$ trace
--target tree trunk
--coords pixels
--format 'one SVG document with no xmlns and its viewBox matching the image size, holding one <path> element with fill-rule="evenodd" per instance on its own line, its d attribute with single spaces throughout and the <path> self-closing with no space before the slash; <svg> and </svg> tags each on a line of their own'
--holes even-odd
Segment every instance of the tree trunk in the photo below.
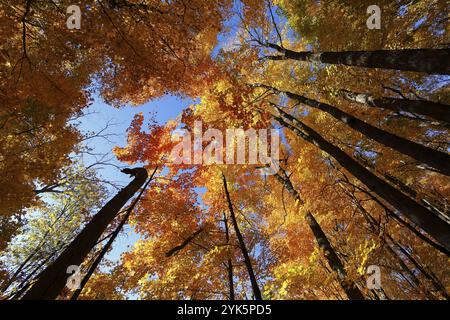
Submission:
<svg viewBox="0 0 450 320">
<path fill-rule="evenodd" d="M 80 288 L 76 289 L 71 298 L 71 300 L 77 300 L 82 291 L 92 275 L 106 254 L 110 249 L 115 240 L 123 228 L 140 199 L 150 183 L 152 182 L 153 178 L 157 171 L 159 167 L 156 167 L 153 172 L 151 176 L 139 194 L 130 206 L 126 210 L 126 212 L 118 227 L 114 231 L 111 235 L 108 241 L 102 249 L 92 264 L 89 268 L 88 271 L 81 281 Z"/>
<path fill-rule="evenodd" d="M 450 123 L 450 106 L 443 104 L 425 100 L 414 100 L 386 97 L 377 98 L 369 94 L 352 92 L 347 90 L 339 90 L 339 95 L 350 101 L 366 105 L 366 106 L 392 110 L 397 111 L 413 113 L 429 117 L 443 122 Z"/>
<path fill-rule="evenodd" d="M 450 226 L 431 212 L 407 196 L 397 189 L 375 175 L 343 151 L 329 142 L 315 131 L 297 119 L 283 111 L 282 109 L 277 107 L 277 109 L 283 116 L 292 121 L 295 125 L 289 123 L 282 118 L 274 115 L 274 119 L 294 132 L 303 139 L 315 145 L 338 161 L 338 163 L 362 182 L 371 190 L 388 202 L 436 240 L 447 249 L 450 249 Z"/>
<path fill-rule="evenodd" d="M 139 189 L 144 184 L 148 177 L 148 174 L 145 168 L 137 168 L 133 169 L 127 169 L 123 170 L 124 173 L 129 174 L 135 177 L 129 185 L 123 189 L 100 210 L 56 260 L 52 264 L 42 271 L 36 282 L 24 296 L 22 300 L 33 300 L 42 299 L 49 300 L 56 299 L 65 285 L 68 277 L 67 268 L 72 265 L 80 266 L 85 258 L 95 245 L 108 226 L 114 219 L 120 210 Z"/>
<path fill-rule="evenodd" d="M 333 106 L 313 100 L 291 92 L 279 90 L 270 86 L 260 85 L 261 87 L 266 88 L 278 93 L 284 93 L 290 98 L 327 113 L 331 115 L 338 120 L 344 123 L 366 136 L 382 144 L 408 156 L 422 163 L 424 163 L 444 174 L 450 177 L 450 155 L 411 141 L 375 127 Z"/>
<path fill-rule="evenodd" d="M 9 287 L 16 279 L 25 268 L 28 263 L 29 262 L 33 259 L 46 242 L 51 230 L 56 224 L 63 216 L 66 212 L 66 206 L 64 206 L 64 208 L 59 212 L 57 217 L 56 217 L 55 221 L 50 224 L 49 228 L 44 235 L 39 243 L 33 251 L 27 258 L 19 267 L 15 272 L 13 275 L 4 286 L 1 291 L 4 294 Z"/>
<path fill-rule="evenodd" d="M 183 249 L 190 243 L 194 240 L 196 236 L 202 232 L 203 232 L 204 228 L 200 228 L 188 237 L 179 245 L 169 250 L 165 255 L 166 257 L 170 257 L 176 253 L 177 252 Z"/>
<path fill-rule="evenodd" d="M 389 243 L 386 243 L 385 247 L 386 247 L 389 253 L 396 259 L 399 264 L 401 268 L 408 276 L 412 282 L 412 284 L 410 281 L 410 284 L 425 295 L 427 299 L 434 300 L 435 298 L 429 291 L 428 289 L 424 287 L 424 286 L 419 279 L 415 274 L 406 264 L 403 260 L 393 248 L 393 244 Z"/>
<path fill-rule="evenodd" d="M 32 269 L 32 271 L 28 273 L 26 277 L 20 283 L 17 288 L 18 289 L 15 293 L 10 294 L 11 300 L 16 300 L 20 298 L 28 289 L 33 282 L 34 280 L 34 275 L 38 273 L 41 268 L 51 261 L 52 258 L 57 255 L 58 251 L 59 251 L 65 246 L 63 246 L 57 249 L 53 253 L 48 256 L 36 266 Z"/>
<path fill-rule="evenodd" d="M 370 68 L 392 69 L 397 70 L 412 71 L 446 75 L 450 74 L 450 49 L 414 49 L 392 50 L 362 51 L 326 52 L 317 53 L 307 52 L 299 52 L 283 48 L 275 44 L 269 43 L 265 45 L 278 51 L 280 55 L 271 56 L 265 57 L 271 60 L 288 60 L 288 59 L 301 61 L 340 65 L 354 66 Z"/>
<path fill-rule="evenodd" d="M 411 286 L 424 293 L 427 299 L 433 299 L 435 298 L 429 290 L 424 286 L 420 280 L 412 270 L 407 266 L 402 257 L 398 254 L 394 248 L 399 246 L 391 236 L 387 232 L 382 232 L 386 235 L 387 239 L 384 244 L 384 248 L 396 259 L 402 270 L 408 274 L 408 278 L 407 279 Z M 349 191 L 345 190 L 345 192 L 354 202 L 368 224 L 371 231 L 374 235 L 379 236 L 380 234 L 380 227 L 378 223 L 374 217 L 363 207 L 358 199 L 352 194 Z"/>
<path fill-rule="evenodd" d="M 222 175 L 224 187 L 225 192 L 231 219 L 240 248 L 244 257 L 244 262 L 246 266 L 249 276 L 255 300 L 262 300 L 262 296 L 257 282 L 248 252 L 242 235 L 239 228 L 234 211 L 233 206 L 228 189 L 227 185 L 227 181 L 224 175 Z"/>
<path fill-rule="evenodd" d="M 405 220 L 389 208 L 381 201 L 371 193 L 366 190 L 362 188 L 358 188 L 358 190 L 364 193 L 368 196 L 382 208 L 384 209 L 388 216 L 392 217 L 395 221 L 409 230 L 420 239 L 442 253 L 450 257 L 450 253 L 447 249 L 428 237 L 428 236 L 417 230 L 415 226 L 411 225 L 411 223 Z M 355 187 L 357 186 L 351 184 Z M 428 210 L 430 208 L 426 207 Z"/>
<path fill-rule="evenodd" d="M 234 300 L 235 300 L 234 286 L 233 271 L 233 266 L 231 256 L 231 251 L 230 249 L 229 255 L 229 257 L 227 263 L 228 278 L 229 284 L 229 300 L 233 301 Z M 228 223 L 227 217 L 225 212 L 224 211 L 224 216 L 223 223 L 224 221 L 225 231 L 226 243 L 229 247 L 230 248 L 230 241 Z"/>
<path fill-rule="evenodd" d="M 39 251 L 45 243 L 45 241 L 50 231 L 48 230 L 45 234 L 43 238 L 38 245 L 28 257 L 24 260 L 11 277 L 5 284 L 2 288 L 0 292 L 5 293 L 11 284 L 12 284 L 25 268 L 28 263 Z"/>
<path fill-rule="evenodd" d="M 354 300 L 365 300 L 364 296 L 353 281 L 349 282 L 346 278 L 347 275 L 341 261 L 332 247 L 328 239 L 318 223 L 314 217 L 310 212 L 306 212 L 306 218 L 307 222 L 313 233 L 320 248 L 324 250 L 324 254 L 331 268 L 337 273 L 339 282 L 346 293 L 349 299 Z"/>
<path fill-rule="evenodd" d="M 365 300 L 364 296 L 353 281 L 349 281 L 347 278 L 347 274 L 341 261 L 319 224 L 311 213 L 312 212 L 306 212 L 305 218 L 312 232 L 319 247 L 324 254 L 331 269 L 336 273 L 338 281 L 349 299 L 352 300 Z M 274 174 L 279 182 L 283 184 L 294 199 L 299 204 L 303 203 L 302 199 L 283 169 L 281 169 L 283 176 L 278 173 Z"/>
<path fill-rule="evenodd" d="M 399 249 L 402 254 L 420 271 L 425 278 L 429 280 L 437 292 L 438 291 L 447 301 L 449 298 L 449 296 L 444 285 L 442 284 L 440 280 L 435 277 L 434 274 L 430 274 L 408 251 L 403 248 L 403 246 L 396 241 L 388 234 L 388 239 L 392 242 L 395 247 Z"/>
<path fill-rule="evenodd" d="M 426 195 L 421 195 L 421 197 L 418 197 L 420 194 L 415 190 L 406 184 L 396 177 L 390 174 L 384 172 L 380 172 L 376 169 L 375 165 L 363 157 L 357 155 L 356 159 L 363 165 L 367 168 L 383 176 L 385 180 L 389 182 L 398 188 L 398 189 L 412 198 L 420 201 L 421 204 L 429 210 L 433 212 L 439 217 L 443 220 L 450 224 L 450 218 L 446 211 L 444 206 L 439 203 L 436 198 L 430 197 Z M 449 252 L 445 253 L 450 256 Z"/>
</svg>

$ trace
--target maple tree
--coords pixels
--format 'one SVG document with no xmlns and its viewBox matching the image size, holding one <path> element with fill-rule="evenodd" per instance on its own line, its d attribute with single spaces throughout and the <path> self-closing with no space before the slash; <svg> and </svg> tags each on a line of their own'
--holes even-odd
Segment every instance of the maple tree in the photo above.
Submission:
<svg viewBox="0 0 450 320">
<path fill-rule="evenodd" d="M 0 111 L 0 170 L 6 173 L 0 177 L 0 250 L 6 249 L 7 268 L 0 265 L 3 292 L 13 299 L 126 299 L 134 296 L 143 299 L 449 299 L 448 259 L 450 250 L 448 111 L 450 99 L 448 94 L 449 50 L 445 46 L 447 32 L 444 3 L 432 1 L 381 1 L 383 29 L 368 30 L 366 10 L 371 1 L 316 1 L 312 0 L 236 1 L 158 1 L 110 0 L 82 2 L 83 28 L 78 31 L 66 30 L 64 9 L 69 1 L 49 2 L 28 0 L 16 5 L 0 1 L 0 12 L 7 17 L 0 24 L 0 33 L 14 35 L 0 50 L 0 100 L 4 106 Z M 83 175 L 74 190 L 59 195 L 63 170 L 73 165 L 71 154 L 82 153 L 85 138 L 74 122 L 81 118 L 95 91 L 111 106 L 140 105 L 167 94 L 190 98 L 192 102 L 177 118 L 162 124 L 152 115 L 136 113 L 127 131 L 127 143 L 112 150 L 118 160 L 135 168 L 123 170 L 135 179 L 106 202 L 106 190 L 90 180 L 95 173 Z M 173 153 L 179 145 L 173 131 L 195 132 L 199 122 L 203 133 L 209 129 L 278 130 L 281 138 L 277 171 L 267 175 L 260 173 L 271 163 L 225 163 L 216 160 L 239 158 L 211 146 L 224 145 L 223 138 L 206 134 L 209 139 L 187 143 L 191 155 L 202 150 L 200 162 L 181 163 Z M 127 223 L 140 239 L 116 261 L 108 261 L 107 254 Z M 82 287 L 73 292 L 65 288 L 68 265 L 83 266 Z M 368 266 L 378 266 L 383 284 L 375 289 L 366 284 Z M 230 21 L 234 24 L 233 45 L 223 45 L 217 38 L 227 33 Z M 263 140 L 241 139 L 249 150 L 253 143 L 262 148 Z M 68 201 L 81 204 L 82 211 L 65 209 Z M 29 209 L 36 209 L 38 218 L 25 221 Z M 58 229 L 60 214 L 73 220 Z M 10 241 L 17 234 L 24 236 L 22 242 Z M 50 193 L 54 204 L 41 202 Z M 239 136 L 225 143 L 238 144 Z M 207 161 L 214 150 L 216 161 Z M 83 220 L 83 228 L 72 226 Z"/>
</svg>

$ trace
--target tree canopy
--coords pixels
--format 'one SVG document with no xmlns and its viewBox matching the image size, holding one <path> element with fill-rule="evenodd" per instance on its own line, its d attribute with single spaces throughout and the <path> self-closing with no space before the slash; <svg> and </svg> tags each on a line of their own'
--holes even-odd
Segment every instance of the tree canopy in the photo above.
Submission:
<svg viewBox="0 0 450 320">
<path fill-rule="evenodd" d="M 366 23 L 372 1 L 257 0 L 188 0 L 160 1 L 116 0 L 80 1 L 81 29 L 75 30 L 66 27 L 68 1 L 25 1 L 16 4 L 0 0 L 2 42 L 0 49 L 0 286 L 2 299 L 226 299 L 231 300 L 314 299 L 448 299 L 450 280 L 448 260 L 450 253 L 450 162 L 448 134 L 450 122 L 448 23 L 445 1 L 379 1 L 381 29 L 369 29 Z M 112 108 L 144 105 L 167 95 L 190 100 L 189 106 L 173 119 L 161 123 L 156 115 L 135 112 L 127 131 L 119 133 L 127 142 L 110 149 L 110 153 L 91 165 L 86 160 L 96 151 L 85 144 L 102 133 L 84 133 L 79 126 L 99 98 Z M 110 154 L 131 179 L 119 187 L 101 177 L 98 165 L 109 165 L 118 176 L 120 168 L 104 159 Z M 79 265 L 83 282 L 77 294 L 65 285 L 69 265 Z M 121 244 L 124 226 L 139 239 L 128 249 Z M 370 286 L 373 269 L 381 275 L 381 283 Z M 116 249 L 122 251 L 119 258 L 107 254 Z"/>
</svg>

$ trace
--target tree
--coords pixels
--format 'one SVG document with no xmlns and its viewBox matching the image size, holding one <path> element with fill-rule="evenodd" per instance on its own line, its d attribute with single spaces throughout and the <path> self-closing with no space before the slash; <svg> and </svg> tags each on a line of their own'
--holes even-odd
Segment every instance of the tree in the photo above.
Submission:
<svg viewBox="0 0 450 320">
<path fill-rule="evenodd" d="M 1 205 L 0 220 L 0 250 L 13 238 L 17 259 L 5 254 L 0 260 L 0 276 L 8 299 L 27 298 L 70 299 L 71 292 L 64 288 L 67 264 L 82 264 L 83 288 L 71 296 L 76 299 L 254 299 L 447 299 L 449 249 L 448 125 L 446 109 L 450 102 L 448 92 L 448 64 L 446 3 L 433 1 L 382 1 L 382 29 L 368 30 L 366 23 L 369 0 L 353 1 L 278 0 L 270 1 L 243 0 L 143 1 L 119 0 L 86 1 L 81 4 L 82 28 L 76 31 L 65 28 L 67 1 L 47 2 L 28 0 L 17 4 L 1 3 L 0 31 L 8 40 L 0 47 L 0 132 Z M 174 119 L 161 125 L 153 115 L 136 114 L 128 129 L 126 145 L 116 146 L 113 151 L 119 161 L 142 168 L 130 171 L 138 176 L 103 207 L 90 208 L 102 192 L 96 188 L 101 181 L 86 181 L 76 193 L 62 193 L 73 157 L 83 157 L 87 136 L 80 133 L 77 126 L 94 94 L 113 106 L 138 105 L 169 94 L 190 99 L 191 104 Z M 261 130 L 281 138 L 269 164 L 263 155 L 254 163 L 227 164 L 217 161 L 182 163 L 172 151 L 180 149 L 178 129 L 185 130 L 184 142 L 200 127 L 205 136 L 185 144 L 188 153 L 198 155 L 200 150 L 212 153 L 211 147 L 244 141 L 247 161 L 250 147 L 260 149 L 266 144 L 245 134 Z M 117 236 L 126 223 L 139 239 L 116 260 L 108 261 L 106 254 L 116 246 Z M 380 267 L 382 287 L 373 290 L 366 286 L 367 270 L 372 264 Z M 147 180 L 146 168 L 160 168 L 149 189 L 141 188 Z M 75 201 L 86 204 L 86 213 L 57 204 Z M 239 157 L 217 147 L 213 154 L 224 159 Z M 245 135 L 227 139 L 226 130 L 240 128 Z M 84 222 L 80 228 L 66 222 L 69 215 Z M 29 219 L 30 210 L 45 214 L 45 218 Z M 281 168 L 273 176 L 263 169 L 270 165 Z M 66 200 L 48 204 L 45 200 L 54 196 Z M 96 195 L 81 196 L 83 189 Z M 129 203 L 139 189 L 140 195 Z"/>
<path fill-rule="evenodd" d="M 409 156 L 410 156 L 419 161 L 427 164 L 450 177 L 450 157 L 448 154 L 426 147 L 372 126 L 335 107 L 315 100 L 309 99 L 301 95 L 264 85 L 256 85 L 268 89 L 278 93 L 284 93 L 286 96 L 299 102 L 326 112 L 356 130 L 378 142 L 390 147 Z"/>
<path fill-rule="evenodd" d="M 80 266 L 83 261 L 95 245 L 107 227 L 117 215 L 120 210 L 139 189 L 144 184 L 148 177 L 147 172 L 145 168 L 137 168 L 133 169 L 124 169 L 123 172 L 134 177 L 134 179 L 128 186 L 123 189 L 106 204 L 103 207 L 93 218 L 52 264 L 40 273 L 36 282 L 27 292 L 22 299 L 55 299 L 60 293 L 66 284 L 67 272 L 67 267 L 73 265 Z"/>
<path fill-rule="evenodd" d="M 147 1 L 139 4 L 134 1 L 84 1 L 81 6 L 82 18 L 82 29 L 73 31 L 66 27 L 66 9 L 74 3 L 68 1 L 48 2 L 29 0 L 15 4 L 4 2 L 0 5 L 0 11 L 5 18 L 0 25 L 0 33 L 9 41 L 2 44 L 0 57 L 1 91 L 0 101 L 3 107 L 0 112 L 0 170 L 6 174 L 1 177 L 1 215 L 11 217 L 36 203 L 38 197 L 33 191 L 38 183 L 50 185 L 56 182 L 60 170 L 70 162 L 70 153 L 78 151 L 79 144 L 84 139 L 73 123 L 92 102 L 92 92 L 98 92 L 110 104 L 117 106 L 142 103 L 170 92 L 177 95 L 194 94 L 198 87 L 203 85 L 214 72 L 210 54 L 231 4 L 229 0 L 219 1 L 212 4 L 205 0 L 194 1 L 187 4 L 183 1 Z"/>
<path fill-rule="evenodd" d="M 317 53 L 309 52 L 299 52 L 287 49 L 272 43 L 261 44 L 276 50 L 281 54 L 266 56 L 267 59 L 274 60 L 295 60 L 318 63 L 333 64 L 371 68 L 379 68 L 421 72 L 425 72 L 431 74 L 437 74 L 446 75 L 450 73 L 450 67 L 448 64 L 450 54 L 450 50 L 446 49 L 410 49 L 398 50 L 358 51 L 336 52 L 321 52 Z"/>
<path fill-rule="evenodd" d="M 332 270 L 335 271 L 340 284 L 345 292 L 349 299 L 364 300 L 364 297 L 354 282 L 348 280 L 346 272 L 342 263 L 319 224 L 311 212 L 306 212 L 305 219 L 312 232 L 313 233 L 318 245 L 323 252 Z M 298 205 L 304 204 L 285 171 L 282 168 L 281 173 L 277 173 L 275 176 L 280 183 L 284 186 L 295 200 Z"/>
<path fill-rule="evenodd" d="M 227 185 L 227 181 L 224 175 L 222 175 L 224 186 L 225 193 L 226 197 L 231 218 L 235 232 L 239 242 L 239 246 L 244 257 L 245 264 L 247 269 L 252 286 L 254 296 L 256 300 L 262 300 L 262 297 L 251 262 L 246 246 L 238 225 L 234 211 L 233 206 L 228 189 Z"/>
<path fill-rule="evenodd" d="M 355 93 L 347 90 L 343 90 L 339 93 L 347 99 L 353 102 L 360 103 L 371 107 L 375 107 L 418 114 L 433 118 L 440 121 L 448 123 L 450 122 L 450 118 L 448 114 L 448 110 L 449 106 L 447 105 L 425 100 L 414 100 L 384 97 L 377 98 L 369 94 Z"/>
<path fill-rule="evenodd" d="M 444 246 L 448 248 L 448 243 L 447 239 L 450 234 L 449 226 L 442 220 L 417 203 L 370 172 L 338 148 L 331 144 L 309 127 L 283 111 L 279 108 L 276 108 L 280 113 L 296 125 L 293 125 L 279 117 L 275 117 L 276 120 L 295 132 L 301 137 L 309 142 L 314 144 L 334 157 L 340 164 L 357 177 L 373 191 L 397 208 L 414 222 L 420 226 Z M 296 126 L 301 128 L 300 130 Z"/>
</svg>

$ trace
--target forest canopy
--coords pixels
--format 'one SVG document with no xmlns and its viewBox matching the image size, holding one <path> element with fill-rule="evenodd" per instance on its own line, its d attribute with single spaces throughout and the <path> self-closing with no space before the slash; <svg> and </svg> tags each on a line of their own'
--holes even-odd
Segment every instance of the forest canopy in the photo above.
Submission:
<svg viewBox="0 0 450 320">
<path fill-rule="evenodd" d="M 310 0 L 139 0 L 45 1 L 0 1 L 0 299 L 123 300 L 448 300 L 450 287 L 450 106 L 450 64 L 448 2 L 443 0 L 316 1 Z M 126 121 L 126 128 L 106 120 Z M 173 98 L 179 105 L 163 103 Z"/>
</svg>

